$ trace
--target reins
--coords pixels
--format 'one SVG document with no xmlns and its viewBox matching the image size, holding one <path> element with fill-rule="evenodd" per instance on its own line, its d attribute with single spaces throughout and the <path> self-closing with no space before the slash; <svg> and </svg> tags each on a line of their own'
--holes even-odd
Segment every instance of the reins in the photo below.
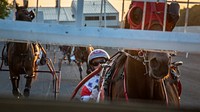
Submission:
<svg viewBox="0 0 200 112">
<path fill-rule="evenodd" d="M 126 87 L 127 83 L 126 84 L 127 80 L 126 82 L 127 77 L 126 79 L 127 75 L 126 68 L 127 58 L 126 61 L 124 65 L 124 80 L 123 84 L 124 90 L 124 95 L 127 103 L 128 102 L 128 98 L 127 89 L 127 85 Z"/>
<path fill-rule="evenodd" d="M 102 69 L 102 66 L 100 65 L 99 64 L 98 68 L 88 75 L 82 80 L 81 81 L 76 87 L 72 94 L 71 98 L 69 99 L 72 100 L 74 98 L 78 91 L 83 85 L 84 84 L 91 78 L 95 75 L 99 73 Z"/>
</svg>

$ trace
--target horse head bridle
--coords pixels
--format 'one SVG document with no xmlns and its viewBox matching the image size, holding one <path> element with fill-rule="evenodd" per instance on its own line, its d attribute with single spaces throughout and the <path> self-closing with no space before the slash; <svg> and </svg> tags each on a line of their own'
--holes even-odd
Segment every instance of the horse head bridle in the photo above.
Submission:
<svg viewBox="0 0 200 112">
<path fill-rule="evenodd" d="M 147 75 L 148 73 L 149 77 L 150 77 L 154 79 L 158 79 L 158 78 L 151 75 L 150 76 L 149 70 L 149 65 L 147 65 L 151 62 L 150 61 L 148 58 L 148 51 L 143 50 L 139 50 L 137 54 L 138 55 L 132 55 L 127 52 L 123 50 L 119 52 L 126 54 L 125 55 L 128 57 L 132 57 L 131 58 L 140 62 L 144 64 L 143 65 L 145 66 L 145 71 L 146 71 L 144 75 Z M 165 85 L 163 79 L 163 77 L 161 80 L 163 87 L 164 92 L 166 100 L 166 104 L 168 104 L 168 97 Z M 124 86 L 124 93 L 126 100 L 127 101 L 128 101 L 128 97 L 127 90 L 126 86 Z M 126 78 L 124 78 L 124 84 L 126 84 Z M 125 75 L 124 77 L 126 77 Z"/>
<path fill-rule="evenodd" d="M 144 50 L 139 50 L 141 51 L 138 51 L 137 55 L 132 55 L 124 51 L 121 51 L 125 53 L 125 55 L 131 57 L 131 58 L 136 60 L 142 63 L 143 63 L 143 64 L 145 67 L 145 71 L 146 71 L 144 75 L 149 75 L 150 77 L 149 70 L 149 66 L 148 65 L 150 61 L 148 58 L 147 53 L 148 55 L 148 52 Z"/>
<path fill-rule="evenodd" d="M 145 65 L 145 69 L 146 73 L 145 71 L 144 75 L 147 75 L 152 78 L 158 80 L 162 78 L 158 77 L 154 76 L 156 75 L 151 75 L 149 71 L 150 68 L 149 67 L 150 59 L 148 57 L 148 51 L 144 50 L 139 50 L 137 54 L 138 55 L 132 55 L 124 51 L 121 51 L 125 53 L 125 55 L 131 57 L 131 58 L 136 60 L 142 63 L 143 63 L 144 67 Z"/>
</svg>

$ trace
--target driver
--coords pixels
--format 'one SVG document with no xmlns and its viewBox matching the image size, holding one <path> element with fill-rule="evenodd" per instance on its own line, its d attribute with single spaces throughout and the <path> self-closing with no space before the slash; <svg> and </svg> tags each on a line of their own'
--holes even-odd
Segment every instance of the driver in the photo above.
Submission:
<svg viewBox="0 0 200 112">
<path fill-rule="evenodd" d="M 98 95 L 98 87 L 100 75 L 99 73 L 97 74 L 87 81 L 82 88 L 80 95 L 81 93 L 81 101 L 86 102 L 90 101 L 91 100 L 96 100 Z M 91 66 L 93 72 L 96 68 L 97 70 L 98 65 L 101 64 L 106 63 L 110 58 L 109 54 L 104 50 L 102 49 L 96 49 L 90 53 L 88 57 L 88 62 L 89 66 Z"/>
</svg>

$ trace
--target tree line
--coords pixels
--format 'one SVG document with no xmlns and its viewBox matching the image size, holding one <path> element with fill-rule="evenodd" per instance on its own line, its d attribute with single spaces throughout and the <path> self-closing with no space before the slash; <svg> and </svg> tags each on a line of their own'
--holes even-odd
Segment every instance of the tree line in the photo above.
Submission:
<svg viewBox="0 0 200 112">
<path fill-rule="evenodd" d="M 4 19 L 8 16 L 10 12 L 11 4 L 9 4 L 7 0 L 0 0 L 0 19 Z"/>
<path fill-rule="evenodd" d="M 193 6 L 189 9 L 188 23 L 188 26 L 200 26 L 200 5 L 195 5 Z M 185 24 L 186 9 L 186 8 L 182 9 L 180 11 L 180 17 L 176 25 L 177 26 L 184 26 Z"/>
</svg>

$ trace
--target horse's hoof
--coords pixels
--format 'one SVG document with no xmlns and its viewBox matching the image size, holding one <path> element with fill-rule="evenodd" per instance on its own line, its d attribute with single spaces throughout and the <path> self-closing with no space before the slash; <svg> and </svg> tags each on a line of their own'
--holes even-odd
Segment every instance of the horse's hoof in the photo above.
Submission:
<svg viewBox="0 0 200 112">
<path fill-rule="evenodd" d="M 17 94 L 13 94 L 15 98 L 19 99 L 20 97 L 21 99 L 22 95 L 21 93 Z"/>
<path fill-rule="evenodd" d="M 25 97 L 29 97 L 30 93 L 30 89 L 26 88 L 24 90 L 24 95 Z"/>
<path fill-rule="evenodd" d="M 13 90 L 12 92 L 13 94 L 16 98 L 20 98 L 22 95 L 19 90 L 18 88 L 17 90 Z"/>
</svg>

